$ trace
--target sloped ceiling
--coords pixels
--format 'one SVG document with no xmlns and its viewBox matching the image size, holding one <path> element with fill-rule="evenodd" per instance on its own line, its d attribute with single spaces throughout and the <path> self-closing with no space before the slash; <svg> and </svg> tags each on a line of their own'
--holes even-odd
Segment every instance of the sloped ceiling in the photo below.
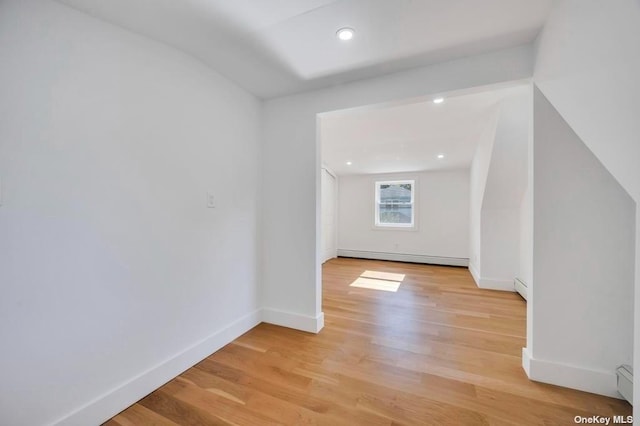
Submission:
<svg viewBox="0 0 640 426">
<path fill-rule="evenodd" d="M 379 75 L 399 70 L 530 42 L 537 36 L 549 12 L 554 0 L 238 0 L 57 0 L 60 2 L 114 24 L 173 46 L 198 58 L 220 73 L 259 97 L 269 98 Z M 336 30 L 346 26 L 356 29 L 356 35 L 351 42 L 340 42 L 335 36 Z"/>
<path fill-rule="evenodd" d="M 337 175 L 385 173 L 469 168 L 481 134 L 490 118 L 502 104 L 512 105 L 515 99 L 526 99 L 531 87 L 526 84 L 518 84 L 508 87 L 446 97 L 443 103 L 434 104 L 431 99 L 387 107 L 381 106 L 366 107 L 330 113 L 321 116 L 320 125 L 322 160 Z M 501 123 L 507 139 L 514 133 L 523 133 L 526 141 L 528 125 L 526 111 L 522 113 L 520 108 L 513 113 L 505 112 Z M 445 157 L 438 158 L 439 153 Z"/>
</svg>

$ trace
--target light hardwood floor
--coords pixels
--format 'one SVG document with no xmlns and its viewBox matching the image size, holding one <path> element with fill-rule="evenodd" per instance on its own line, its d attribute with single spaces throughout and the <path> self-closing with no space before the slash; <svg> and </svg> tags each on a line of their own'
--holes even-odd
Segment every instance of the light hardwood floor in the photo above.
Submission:
<svg viewBox="0 0 640 426">
<path fill-rule="evenodd" d="M 273 424 L 370 425 L 571 425 L 576 415 L 631 415 L 631 407 L 623 401 L 529 381 L 521 368 L 521 349 L 525 344 L 525 303 L 517 294 L 477 289 L 467 269 L 459 268 L 340 258 L 329 261 L 323 267 L 323 306 L 326 327 L 317 335 L 265 324 L 258 326 L 107 422 L 107 426 L 152 425 L 268 425 Z M 404 274 L 396 292 L 349 286 L 355 281 L 366 286 L 390 288 L 402 277 L 380 273 Z"/>
</svg>

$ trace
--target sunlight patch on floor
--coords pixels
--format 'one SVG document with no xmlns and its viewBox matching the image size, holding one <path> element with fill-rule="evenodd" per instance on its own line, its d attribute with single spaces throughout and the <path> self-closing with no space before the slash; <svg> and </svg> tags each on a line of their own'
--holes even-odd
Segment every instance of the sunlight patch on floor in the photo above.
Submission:
<svg viewBox="0 0 640 426">
<path fill-rule="evenodd" d="M 360 275 L 362 277 L 390 281 L 402 282 L 405 278 L 405 274 L 391 273 L 387 272 L 373 271 L 367 270 Z"/>
<path fill-rule="evenodd" d="M 360 275 L 357 279 L 350 284 L 350 287 L 354 287 L 361 288 L 391 292 L 397 292 L 401 283 L 405 279 L 405 274 L 401 274 L 367 270 Z"/>
</svg>

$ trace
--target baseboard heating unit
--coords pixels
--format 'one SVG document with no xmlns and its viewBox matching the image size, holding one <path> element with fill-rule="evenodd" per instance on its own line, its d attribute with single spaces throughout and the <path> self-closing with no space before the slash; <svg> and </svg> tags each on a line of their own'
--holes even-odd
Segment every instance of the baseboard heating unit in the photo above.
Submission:
<svg viewBox="0 0 640 426">
<path fill-rule="evenodd" d="M 633 368 L 628 365 L 623 365 L 618 367 L 616 371 L 617 375 L 617 387 L 618 391 L 629 403 L 633 405 Z"/>
<path fill-rule="evenodd" d="M 458 258 L 411 254 L 365 251 L 359 250 L 337 249 L 337 257 L 357 258 L 364 259 L 383 260 L 416 263 L 433 264 L 438 265 L 453 266 L 468 267 L 468 258 Z"/>
<path fill-rule="evenodd" d="M 514 283 L 514 287 L 517 292 L 526 300 L 527 300 L 527 296 L 528 290 L 526 283 L 519 279 L 520 278 L 515 278 Z"/>
</svg>

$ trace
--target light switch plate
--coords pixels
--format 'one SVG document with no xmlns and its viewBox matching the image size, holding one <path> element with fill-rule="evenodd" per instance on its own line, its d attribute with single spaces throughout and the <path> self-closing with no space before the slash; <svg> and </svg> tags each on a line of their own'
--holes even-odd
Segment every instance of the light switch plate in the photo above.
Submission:
<svg viewBox="0 0 640 426">
<path fill-rule="evenodd" d="M 210 208 L 214 208 L 216 207 L 216 203 L 215 196 L 210 192 L 208 192 L 207 195 L 207 207 Z"/>
</svg>

